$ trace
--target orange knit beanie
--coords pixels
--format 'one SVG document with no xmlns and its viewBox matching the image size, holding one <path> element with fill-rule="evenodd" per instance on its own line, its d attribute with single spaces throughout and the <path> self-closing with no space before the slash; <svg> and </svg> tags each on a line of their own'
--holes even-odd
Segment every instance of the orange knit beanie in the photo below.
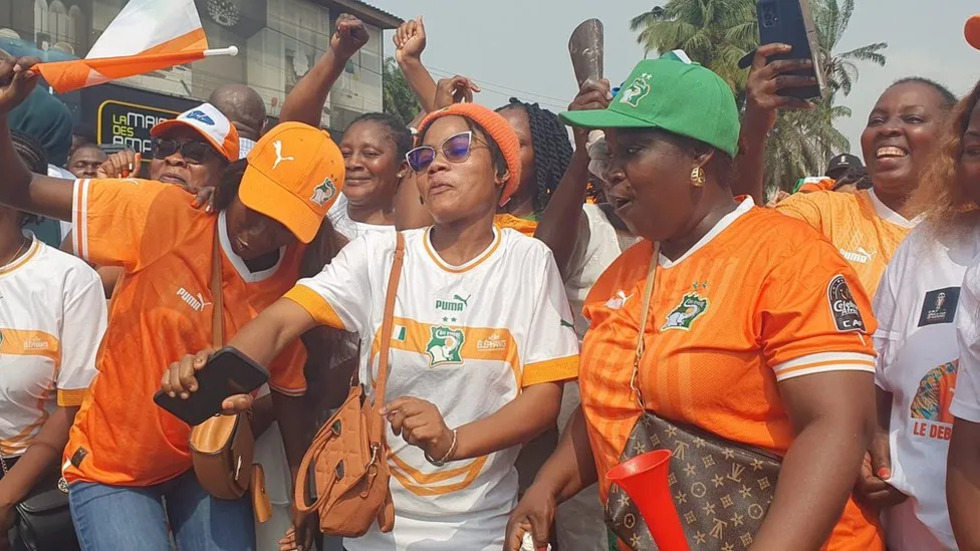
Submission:
<svg viewBox="0 0 980 551">
<path fill-rule="evenodd" d="M 428 127 L 434 120 L 446 116 L 460 116 L 468 119 L 480 125 L 497 145 L 505 159 L 509 172 L 509 178 L 505 182 L 499 205 L 504 206 L 516 190 L 521 180 L 520 148 L 518 138 L 506 120 L 499 114 L 483 106 L 470 103 L 458 103 L 427 115 L 420 124 L 418 129 L 419 135 L 423 134 Z"/>
</svg>

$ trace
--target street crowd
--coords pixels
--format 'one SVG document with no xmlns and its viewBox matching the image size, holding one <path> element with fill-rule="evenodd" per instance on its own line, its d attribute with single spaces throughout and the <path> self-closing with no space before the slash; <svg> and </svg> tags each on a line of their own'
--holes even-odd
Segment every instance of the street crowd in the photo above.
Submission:
<svg viewBox="0 0 980 551">
<path fill-rule="evenodd" d="M 107 154 L 91 141 L 53 147 L 17 114 L 43 94 L 32 57 L 0 60 L 0 551 L 31 549 L 22 504 L 44 484 L 63 486 L 76 550 L 346 550 L 351 551 L 652 550 L 662 509 L 644 517 L 609 472 L 631 458 L 660 448 L 672 451 L 667 489 L 690 550 L 980 551 L 980 85 L 959 98 L 938 82 L 911 75 L 882 89 L 859 142 L 864 159 L 840 152 L 826 172 L 766 196 L 765 150 L 779 111 L 813 107 L 788 92 L 815 85 L 808 59 L 770 61 L 790 46 L 767 44 L 755 51 L 743 106 L 722 78 L 678 52 L 640 61 L 626 78 L 586 80 L 562 114 L 516 98 L 496 109 L 479 105 L 479 86 L 463 75 L 435 81 L 420 59 L 428 41 L 421 17 L 403 24 L 394 35 L 397 63 L 423 109 L 409 126 L 382 112 L 361 115 L 337 137 L 317 128 L 329 91 L 368 36 L 359 19 L 341 15 L 327 52 L 288 94 L 276 125 L 268 128 L 262 97 L 244 85 L 222 85 L 206 102 L 154 127 L 148 171 L 133 150 Z M 265 484 L 234 500 L 213 495 L 191 451 L 192 427 L 154 403 L 154 394 L 186 399 L 200 390 L 197 375 L 223 344 L 268 369 L 267 387 L 225 399 L 224 410 L 249 422 Z M 331 416 L 347 407 L 358 388 L 383 430 L 365 476 L 383 474 L 388 500 L 356 534 L 326 529 L 344 503 L 309 509 L 323 478 L 342 479 L 359 467 L 348 462 L 321 473 L 315 442 L 346 430 Z M 58 251 L 23 229 L 39 216 L 64 221 L 64 242 Z M 261 516 L 254 493 L 263 493 L 272 507 Z M 370 501 L 360 489 L 344 499 Z"/>
</svg>

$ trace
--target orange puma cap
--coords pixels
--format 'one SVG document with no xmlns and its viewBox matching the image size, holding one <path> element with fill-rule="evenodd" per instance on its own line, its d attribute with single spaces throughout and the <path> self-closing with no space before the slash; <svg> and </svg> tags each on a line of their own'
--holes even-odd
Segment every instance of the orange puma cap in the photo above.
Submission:
<svg viewBox="0 0 980 551">
<path fill-rule="evenodd" d="M 261 138 L 247 157 L 248 164 L 239 189 L 239 198 L 246 207 L 276 220 L 284 225 L 303 243 L 312 242 L 325 215 L 340 193 L 345 175 L 345 164 L 339 149 L 327 132 L 299 122 L 286 122 L 278 125 Z"/>
</svg>

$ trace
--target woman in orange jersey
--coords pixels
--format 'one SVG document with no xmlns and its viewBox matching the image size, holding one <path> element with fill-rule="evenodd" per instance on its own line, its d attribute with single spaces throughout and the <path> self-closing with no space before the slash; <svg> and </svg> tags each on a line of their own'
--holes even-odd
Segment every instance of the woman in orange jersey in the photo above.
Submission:
<svg viewBox="0 0 980 551">
<path fill-rule="evenodd" d="M 870 114 L 860 141 L 865 162 L 873 184 L 872 189 L 849 194 L 826 191 L 795 195 L 777 204 L 776 210 L 805 221 L 827 237 L 852 266 L 869 296 L 874 294 L 885 267 L 898 246 L 919 220 L 920 212 L 907 200 L 918 185 L 944 120 L 957 98 L 943 86 L 927 79 L 912 76 L 898 81 L 883 92 Z M 783 60 L 766 63 L 768 57 L 790 51 L 789 45 L 771 44 L 758 48 L 747 84 L 747 104 L 742 126 L 737 178 L 732 182 L 736 192 L 747 194 L 760 202 L 763 194 L 763 159 L 767 134 L 775 123 L 777 108 L 806 109 L 810 104 L 798 98 L 778 95 L 782 89 L 815 85 L 814 78 L 788 75 L 783 73 L 809 68 L 810 60 Z"/>
<path fill-rule="evenodd" d="M 0 186 L 0 203 L 25 211 L 74 222 L 74 248 L 83 259 L 96 264 L 122 266 L 126 272 L 112 302 L 110 320 L 97 365 L 99 372 L 76 418 L 65 453 L 64 475 L 71 487 L 69 496 L 77 534 L 84 551 L 134 548 L 164 551 L 169 550 L 168 520 L 179 550 L 254 550 L 253 521 L 249 502 L 212 499 L 201 487 L 191 469 L 187 425 L 155 406 L 152 400 L 163 370 L 187 348 L 198 349 L 211 343 L 210 327 L 214 315 L 223 315 L 226 336 L 232 335 L 295 283 L 305 243 L 311 242 L 340 188 L 344 175 L 341 153 L 326 133 L 300 123 L 282 123 L 263 137 L 246 160 L 236 161 L 224 172 L 216 201 L 223 209 L 215 217 L 191 206 L 186 193 L 174 184 L 137 180 L 83 180 L 74 183 L 29 173 L 13 152 L 4 121 L 0 116 L 0 161 L 8 174 Z M 297 465 L 302 455 L 305 414 L 298 396 L 305 392 L 303 349 L 296 345 L 277 358 L 277 374 L 270 382 L 290 464 Z M 0 61 L 0 113 L 7 114 L 36 85 L 35 57 Z M 224 312 L 213 312 L 216 295 L 210 282 L 220 275 Z"/>
<path fill-rule="evenodd" d="M 530 528 L 537 546 L 545 544 L 555 506 L 598 478 L 602 499 L 610 509 L 608 471 L 634 452 L 667 445 L 678 454 L 672 465 L 675 505 L 684 520 L 714 523 L 714 530 L 687 534 L 692 549 L 726 549 L 751 545 L 752 550 L 882 550 L 876 527 L 849 496 L 871 434 L 873 415 L 873 352 L 870 335 L 874 328 L 868 300 L 848 263 L 806 224 L 755 206 L 751 198 L 735 199 L 728 183 L 739 130 L 738 113 L 730 88 L 720 77 L 698 65 L 669 59 L 641 61 L 607 109 L 562 113 L 567 123 L 604 130 L 610 147 L 607 197 L 641 241 L 622 254 L 599 279 L 586 300 L 585 313 L 592 325 L 583 342 L 579 382 L 583 402 L 556 451 L 511 517 L 506 549 L 517 550 L 524 532 Z M 738 482 L 756 467 L 734 463 L 725 476 L 709 477 L 706 469 L 728 459 L 732 448 L 764 449 L 782 459 L 771 501 L 745 503 L 773 486 L 771 479 L 759 480 L 750 487 Z M 685 449 L 656 438 L 626 446 L 648 412 L 678 426 L 692 426 L 707 433 Z M 712 457 L 699 450 L 707 444 L 726 448 Z M 762 519 L 758 531 L 744 529 L 751 519 Z M 637 525 L 623 518 L 615 530 Z"/>
</svg>

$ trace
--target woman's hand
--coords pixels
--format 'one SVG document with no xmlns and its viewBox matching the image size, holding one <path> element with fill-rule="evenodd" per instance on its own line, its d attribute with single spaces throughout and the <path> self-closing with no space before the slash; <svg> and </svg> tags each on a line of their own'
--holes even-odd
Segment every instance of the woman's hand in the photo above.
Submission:
<svg viewBox="0 0 980 551">
<path fill-rule="evenodd" d="M 480 87 L 466 77 L 458 75 L 451 78 L 439 80 L 436 87 L 436 91 L 434 103 L 436 109 L 444 108 L 456 103 L 472 103 L 473 99 L 473 94 L 481 91 Z"/>
<path fill-rule="evenodd" d="M 864 503 L 878 510 L 893 506 L 903 502 L 907 499 L 906 495 L 895 488 L 887 482 L 891 475 L 889 437 L 887 432 L 877 431 L 871 444 L 869 453 L 865 455 L 856 489 L 858 498 Z"/>
<path fill-rule="evenodd" d="M 746 97 L 745 120 L 743 124 L 757 129 L 764 134 L 771 130 L 775 123 L 777 109 L 811 109 L 814 104 L 800 98 L 778 94 L 788 89 L 809 87 L 817 85 L 817 79 L 812 76 L 789 75 L 785 73 L 810 69 L 813 61 L 806 59 L 777 60 L 770 63 L 767 58 L 775 55 L 789 53 L 792 49 L 791 45 L 776 43 L 760 46 L 756 51 L 746 85 Z"/>
<path fill-rule="evenodd" d="M 5 115 L 22 103 L 33 90 L 40 77 L 40 72 L 33 68 L 40 60 L 36 57 L 27 57 L 15 58 L 0 49 L 0 114 Z"/>
<path fill-rule="evenodd" d="M 362 47 L 369 41 L 369 35 L 362 21 L 352 15 L 344 13 L 337 18 L 335 27 L 336 29 L 330 41 L 330 47 L 334 54 L 345 60 L 350 58 Z"/>
<path fill-rule="evenodd" d="M 280 551 L 310 551 L 314 549 L 315 533 L 317 526 L 315 520 L 319 517 L 314 513 L 303 513 L 298 511 L 295 507 L 292 508 L 293 524 L 287 531 L 284 537 L 278 541 Z"/>
<path fill-rule="evenodd" d="M 190 395 L 198 390 L 198 382 L 195 376 L 196 372 L 204 368 L 214 351 L 209 348 L 192 355 L 186 355 L 180 360 L 172 363 L 162 376 L 161 388 L 171 399 L 178 396 L 182 399 L 188 399 Z M 223 414 L 233 414 L 248 411 L 251 407 L 253 397 L 249 394 L 240 394 L 227 397 L 222 403 Z"/>
<path fill-rule="evenodd" d="M 556 496 L 557 492 L 540 482 L 536 481 L 528 489 L 512 513 L 507 525 L 505 538 L 504 551 L 519 551 L 522 545 L 525 532 L 531 531 L 534 543 L 535 549 L 545 549 L 549 546 L 550 534 L 550 528 L 553 524 L 556 510 Z"/>
<path fill-rule="evenodd" d="M 125 149 L 107 157 L 107 159 L 97 168 L 97 178 L 101 179 L 128 178 L 138 172 L 142 156 L 141 154 L 129 149 Z"/>
<path fill-rule="evenodd" d="M 398 63 L 401 64 L 407 61 L 420 61 L 420 58 L 426 46 L 426 34 L 424 25 L 421 15 L 415 19 L 404 22 L 397 30 L 393 37 L 393 41 L 396 48 L 395 56 Z"/>
<path fill-rule="evenodd" d="M 453 446 L 453 432 L 446 424 L 441 414 L 435 405 L 427 401 L 411 397 L 402 397 L 394 400 L 387 405 L 382 412 L 390 422 L 392 430 L 395 435 L 401 435 L 408 444 L 421 448 L 432 460 L 449 460 L 453 457 L 447 457 Z"/>
<path fill-rule="evenodd" d="M 595 80 L 587 79 L 582 85 L 577 95 L 568 107 L 568 111 L 585 110 L 597 110 L 606 109 L 613 98 L 609 81 L 606 79 Z M 576 149 L 585 151 L 589 130 L 577 127 L 573 129 L 575 140 Z"/>
</svg>

